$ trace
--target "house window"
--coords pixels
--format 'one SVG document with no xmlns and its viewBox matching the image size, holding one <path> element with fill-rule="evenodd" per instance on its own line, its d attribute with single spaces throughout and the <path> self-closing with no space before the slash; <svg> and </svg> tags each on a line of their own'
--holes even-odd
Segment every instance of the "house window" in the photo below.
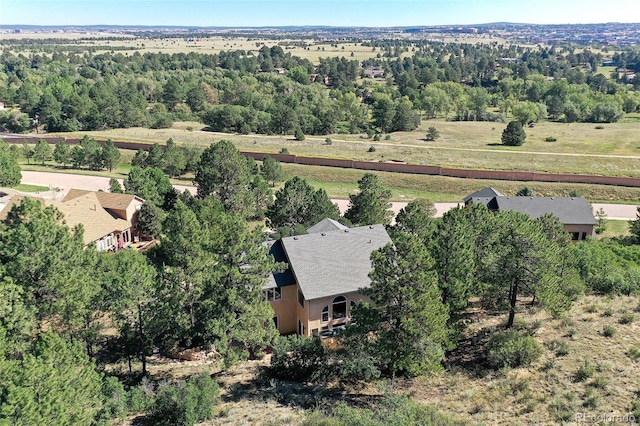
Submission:
<svg viewBox="0 0 640 426">
<path fill-rule="evenodd" d="M 298 334 L 300 335 L 304 335 L 305 333 L 305 327 L 302 321 L 298 317 Z"/>
<path fill-rule="evenodd" d="M 276 288 L 268 289 L 263 291 L 263 295 L 265 299 L 266 300 L 270 302 L 281 300 L 281 288 L 277 287 Z"/>
<path fill-rule="evenodd" d="M 581 240 L 586 240 L 587 234 L 586 232 L 582 232 L 582 236 Z"/>
<path fill-rule="evenodd" d="M 341 319 L 346 318 L 347 308 L 347 302 L 346 297 L 342 296 L 337 296 L 333 301 L 332 308 L 333 306 L 333 320 Z"/>
<path fill-rule="evenodd" d="M 578 241 L 579 239 L 579 232 L 573 232 L 571 233 L 572 237 L 573 242 L 574 241 Z"/>
<path fill-rule="evenodd" d="M 304 308 L 304 303 L 305 301 L 304 296 L 301 291 L 302 290 L 298 289 L 298 301 L 300 305 Z"/>
<path fill-rule="evenodd" d="M 277 316 L 274 316 L 273 319 L 274 324 L 276 329 L 279 330 L 279 320 Z"/>
<path fill-rule="evenodd" d="M 321 322 L 324 323 L 328 322 L 329 320 L 329 307 L 327 306 L 325 306 L 322 311 L 321 318 Z"/>
</svg>

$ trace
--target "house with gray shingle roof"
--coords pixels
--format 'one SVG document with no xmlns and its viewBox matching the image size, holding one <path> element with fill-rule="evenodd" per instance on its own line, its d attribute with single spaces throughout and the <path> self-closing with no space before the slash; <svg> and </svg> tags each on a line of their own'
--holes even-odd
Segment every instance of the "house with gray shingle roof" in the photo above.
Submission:
<svg viewBox="0 0 640 426">
<path fill-rule="evenodd" d="M 370 286 L 371 281 L 368 275 L 372 268 L 370 257 L 372 252 L 392 242 L 383 225 L 374 225 L 342 229 L 342 224 L 339 229 L 283 238 L 270 244 L 270 252 L 276 261 L 285 263 L 287 267 L 285 271 L 272 274 L 263 288 L 265 297 L 270 301 L 275 314 L 274 321 L 281 334 L 297 333 L 303 335 L 317 334 L 325 336 L 345 325 L 350 315 L 350 309 L 358 300 L 369 300 L 358 291 Z"/>
<path fill-rule="evenodd" d="M 486 205 L 490 211 L 514 211 L 529 215 L 532 219 L 537 219 L 549 213 L 555 215 L 563 225 L 566 232 L 570 233 L 574 241 L 584 240 L 589 236 L 593 236 L 595 228 L 598 224 L 594 216 L 592 206 L 584 197 L 542 197 L 520 196 L 509 197 L 500 195 L 496 196 L 486 196 L 491 192 L 486 190 L 496 191 L 491 188 L 486 188 L 473 194 L 464 199 L 466 206 L 470 203 L 480 203 Z"/>
</svg>

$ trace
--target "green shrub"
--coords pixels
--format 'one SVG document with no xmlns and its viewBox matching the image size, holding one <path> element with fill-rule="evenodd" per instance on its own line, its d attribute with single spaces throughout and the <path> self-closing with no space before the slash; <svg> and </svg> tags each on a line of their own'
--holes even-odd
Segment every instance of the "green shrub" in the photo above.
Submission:
<svg viewBox="0 0 640 426">
<path fill-rule="evenodd" d="M 598 309 L 597 305 L 593 304 L 590 305 L 589 305 L 585 308 L 585 312 L 590 313 L 595 313 L 599 310 Z"/>
<path fill-rule="evenodd" d="M 97 417 L 99 424 L 106 424 L 115 419 L 124 419 L 127 414 L 127 393 L 122 383 L 118 379 L 117 377 L 109 376 L 104 379 L 102 385 L 102 393 L 104 397 L 104 400 L 102 408 Z"/>
<path fill-rule="evenodd" d="M 325 145 L 332 145 L 332 139 L 328 137 L 325 140 Z"/>
<path fill-rule="evenodd" d="M 591 387 L 604 390 L 606 389 L 608 385 L 608 381 L 605 376 L 601 375 L 597 375 L 599 376 L 595 376 L 593 380 L 589 385 Z"/>
<path fill-rule="evenodd" d="M 622 315 L 620 319 L 619 318 L 619 323 L 624 325 L 633 323 L 635 320 L 635 318 L 633 314 L 629 313 Z"/>
<path fill-rule="evenodd" d="M 279 152 L 280 154 L 284 154 L 288 155 L 289 153 L 288 149 L 285 147 L 283 147 Z"/>
<path fill-rule="evenodd" d="M 605 326 L 603 329 L 602 333 L 604 337 L 612 337 L 615 335 L 616 331 L 616 330 L 614 327 L 610 326 Z"/>
<path fill-rule="evenodd" d="M 277 339 L 273 349 L 269 371 L 270 375 L 278 378 L 303 382 L 315 379 L 324 372 L 327 362 L 327 353 L 319 337 L 317 336 L 308 337 L 288 336 L 282 336 Z"/>
<path fill-rule="evenodd" d="M 158 387 L 156 399 L 151 411 L 151 417 L 155 425 L 189 426 L 214 418 L 214 408 L 218 400 L 219 388 L 216 382 L 212 380 L 210 376 L 204 374 L 190 378 L 185 382 L 170 383 L 166 382 Z"/>
<path fill-rule="evenodd" d="M 556 356 L 560 357 L 565 356 L 569 353 L 569 346 L 567 342 L 565 341 L 556 339 L 556 340 L 551 341 L 547 346 L 549 350 L 555 351 Z"/>
<path fill-rule="evenodd" d="M 384 139 L 386 140 L 390 140 L 391 138 L 391 136 L 387 134 Z"/>
<path fill-rule="evenodd" d="M 376 152 L 376 147 L 372 145 L 372 146 L 369 147 L 368 152 Z"/>
<path fill-rule="evenodd" d="M 599 397 L 595 390 L 593 388 L 589 388 L 585 394 L 583 403 L 583 407 L 588 408 L 595 408 L 598 406 L 599 402 Z"/>
<path fill-rule="evenodd" d="M 380 135 L 381 137 L 380 133 L 376 133 L 373 138 L 374 141 L 380 141 Z"/>
<path fill-rule="evenodd" d="M 303 141 L 305 140 L 305 136 L 303 132 L 299 127 L 298 129 L 296 129 L 294 134 L 295 140 L 299 141 Z"/>
<path fill-rule="evenodd" d="M 638 361 L 640 358 L 640 350 L 639 348 L 631 347 L 627 352 L 627 356 L 633 360 L 634 361 Z"/>
<path fill-rule="evenodd" d="M 557 138 L 556 138 L 552 136 L 549 136 L 544 139 L 546 143 L 547 142 L 553 142 L 557 141 Z"/>
<path fill-rule="evenodd" d="M 130 388 L 129 393 L 128 391 L 127 406 L 128 412 L 133 413 L 145 412 L 150 410 L 154 403 L 155 397 L 152 383 L 144 379 L 143 379 L 142 383 L 135 387 Z"/>
<path fill-rule="evenodd" d="M 192 132 L 194 129 L 194 127 L 192 126 L 187 126 L 186 129 L 187 131 Z"/>
<path fill-rule="evenodd" d="M 583 365 L 579 367 L 574 378 L 576 382 L 580 382 L 584 381 L 589 378 L 593 375 L 595 371 L 595 367 L 591 365 L 588 361 L 584 361 Z"/>
<path fill-rule="evenodd" d="M 605 128 L 605 127 L 601 125 L 597 125 L 596 127 L 595 125 L 595 129 L 600 129 L 598 130 L 603 129 Z"/>
<path fill-rule="evenodd" d="M 489 363 L 493 368 L 516 367 L 529 365 L 539 358 L 543 350 L 540 344 L 536 342 L 534 338 L 528 335 L 512 330 L 507 331 L 495 334 L 490 338 L 487 348 L 487 355 Z"/>
<path fill-rule="evenodd" d="M 607 308 L 603 313 L 602 315 L 605 317 L 610 317 L 612 316 L 614 312 L 613 309 L 609 308 Z"/>
</svg>

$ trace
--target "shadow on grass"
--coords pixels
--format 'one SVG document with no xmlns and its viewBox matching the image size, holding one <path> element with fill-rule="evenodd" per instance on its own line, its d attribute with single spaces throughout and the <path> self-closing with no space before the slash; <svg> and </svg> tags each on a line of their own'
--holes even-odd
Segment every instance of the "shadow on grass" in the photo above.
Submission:
<svg viewBox="0 0 640 426">
<path fill-rule="evenodd" d="M 233 383 L 222 397 L 222 402 L 239 402 L 243 401 L 264 402 L 274 401 L 282 405 L 306 410 L 313 409 L 325 409 L 334 408 L 338 402 L 344 402 L 351 407 L 370 408 L 376 404 L 382 396 L 365 394 L 355 389 L 348 389 L 338 386 L 319 384 L 302 383 L 294 381 L 284 380 L 271 377 L 267 367 L 262 367 L 252 380 Z"/>
</svg>

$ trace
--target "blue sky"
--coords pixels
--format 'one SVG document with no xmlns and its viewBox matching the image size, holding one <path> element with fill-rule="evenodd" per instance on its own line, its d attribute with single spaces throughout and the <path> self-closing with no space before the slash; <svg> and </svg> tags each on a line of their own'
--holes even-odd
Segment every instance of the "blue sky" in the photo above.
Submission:
<svg viewBox="0 0 640 426">
<path fill-rule="evenodd" d="M 394 26 L 472 24 L 504 21 L 545 24 L 570 23 L 640 22 L 638 11 L 639 0 L 396 0 L 343 0 L 339 1 L 305 0 L 110 0 L 0 0 L 0 24 L 67 25 L 107 24 L 114 25 L 236 26 L 326 25 L 341 26 Z"/>
</svg>

